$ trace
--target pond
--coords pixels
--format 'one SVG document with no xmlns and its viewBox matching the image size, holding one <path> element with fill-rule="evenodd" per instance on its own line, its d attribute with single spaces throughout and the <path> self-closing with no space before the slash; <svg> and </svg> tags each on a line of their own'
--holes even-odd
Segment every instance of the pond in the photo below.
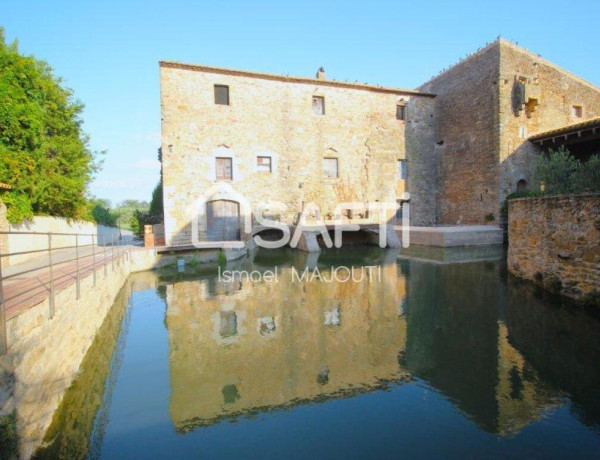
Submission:
<svg viewBox="0 0 600 460">
<path fill-rule="evenodd" d="M 325 251 L 318 256 L 285 250 L 264 251 L 224 268 L 240 272 L 227 279 L 217 266 L 186 266 L 184 272 L 170 269 L 133 275 L 115 302 L 53 420 L 44 447 L 36 453 L 39 458 L 284 458 L 507 457 L 596 457 L 600 451 L 600 321 L 596 314 L 568 304 L 506 274 L 504 260 L 497 253 L 406 254 L 366 247 Z"/>
</svg>

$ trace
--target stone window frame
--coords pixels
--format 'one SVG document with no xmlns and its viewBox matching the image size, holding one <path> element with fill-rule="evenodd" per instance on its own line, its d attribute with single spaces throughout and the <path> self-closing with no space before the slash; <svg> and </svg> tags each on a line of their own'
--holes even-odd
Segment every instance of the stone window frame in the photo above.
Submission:
<svg viewBox="0 0 600 460">
<path fill-rule="evenodd" d="M 215 159 L 215 177 L 217 181 L 221 181 L 232 182 L 234 177 L 233 170 L 233 157 L 231 156 L 216 156 Z M 219 162 L 219 160 L 229 160 L 230 177 L 221 176 L 221 178 L 218 174 L 218 169 L 217 165 Z"/>
<path fill-rule="evenodd" d="M 584 106 L 581 104 L 576 103 L 571 105 L 571 113 L 570 115 L 572 119 L 583 119 L 584 110 Z"/>
<path fill-rule="evenodd" d="M 327 154 L 322 156 L 322 163 L 321 161 L 322 169 L 321 167 L 322 173 L 322 178 L 327 181 L 335 181 L 339 180 L 340 176 L 340 160 L 338 156 L 336 155 Z M 325 174 L 325 170 L 324 166 L 325 160 L 335 160 L 336 162 L 336 176 L 334 177 L 326 175 Z"/>
<path fill-rule="evenodd" d="M 273 159 L 271 155 L 256 155 L 255 165 L 256 169 L 257 172 L 262 173 L 267 173 L 271 174 L 273 171 Z M 261 170 L 260 167 L 263 166 L 267 166 L 267 164 L 261 164 L 260 161 L 265 159 L 268 159 L 268 170 Z"/>
<path fill-rule="evenodd" d="M 325 96 L 322 94 L 313 94 L 311 100 L 312 113 L 316 116 L 324 116 L 326 113 L 326 105 Z M 321 100 L 322 102 L 321 109 L 321 113 L 317 113 L 315 103 L 316 100 Z"/>
<path fill-rule="evenodd" d="M 221 84 L 214 84 L 213 88 L 214 100 L 214 105 L 225 106 L 231 106 L 230 87 L 229 85 Z M 223 89 L 224 87 L 226 90 L 226 102 L 218 102 L 217 90 L 219 89 Z"/>
<path fill-rule="evenodd" d="M 406 122 L 407 120 L 407 106 L 405 102 L 401 101 L 397 103 L 396 104 L 396 120 L 402 122 Z M 401 112 L 399 113 L 400 108 Z"/>
</svg>

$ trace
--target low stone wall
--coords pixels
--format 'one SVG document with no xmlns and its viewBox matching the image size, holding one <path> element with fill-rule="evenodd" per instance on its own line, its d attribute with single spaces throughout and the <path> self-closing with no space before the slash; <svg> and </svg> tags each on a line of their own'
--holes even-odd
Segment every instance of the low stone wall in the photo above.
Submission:
<svg viewBox="0 0 600 460">
<path fill-rule="evenodd" d="M 8 321 L 7 330 L 9 349 L 7 355 L 0 357 L 0 415 L 16 412 L 21 454 L 22 458 L 29 458 L 42 441 L 44 435 L 59 404 L 78 371 L 86 353 L 127 278 L 132 272 L 151 269 L 156 264 L 156 252 L 151 249 L 137 249 L 131 251 L 130 257 L 124 256 L 113 266 L 109 264 L 106 271 L 102 268 L 97 269 L 95 287 L 92 273 L 81 280 L 81 297 L 77 301 L 75 283 L 56 293 L 56 315 L 50 320 L 48 299 Z"/>
<path fill-rule="evenodd" d="M 586 303 L 600 305 L 600 194 L 583 194 L 579 195 L 513 199 L 509 203 L 508 228 L 509 233 L 508 268 L 511 273 L 519 277 L 530 280 L 547 289 Z"/>
</svg>

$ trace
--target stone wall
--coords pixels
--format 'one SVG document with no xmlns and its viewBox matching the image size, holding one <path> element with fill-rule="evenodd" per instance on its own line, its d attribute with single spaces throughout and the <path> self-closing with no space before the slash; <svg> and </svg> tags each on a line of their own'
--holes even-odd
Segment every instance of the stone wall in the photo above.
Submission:
<svg viewBox="0 0 600 460">
<path fill-rule="evenodd" d="M 500 164 L 499 201 L 503 202 L 507 195 L 516 191 L 518 180 L 527 181 L 528 188 L 535 189 L 538 185 L 535 175 L 536 160 L 542 149 L 527 140 L 532 135 L 600 116 L 600 89 L 537 55 L 502 39 L 499 46 L 500 52 L 500 78 L 499 82 L 500 98 L 499 114 L 500 128 L 500 147 L 499 158 Z M 575 104 L 583 107 L 582 118 L 573 118 L 572 108 Z M 519 96 L 519 79 L 527 81 L 524 86 L 525 96 Z M 522 100 L 532 101 L 527 108 L 521 104 Z"/>
<path fill-rule="evenodd" d="M 498 172 L 497 144 L 498 140 L 498 121 L 495 109 L 498 105 L 499 50 L 497 46 L 489 46 L 446 71 L 423 85 L 419 89 L 436 94 L 435 105 L 435 138 L 438 157 L 437 224 L 486 224 L 485 216 L 493 213 L 497 218 L 498 200 L 497 192 Z"/>
<path fill-rule="evenodd" d="M 537 55 L 504 39 L 498 39 L 421 86 L 419 90 L 435 93 L 435 137 L 438 159 L 437 224 L 468 224 L 487 223 L 491 216 L 498 222 L 500 206 L 508 194 L 516 191 L 518 181 L 525 180 L 527 188 L 537 188 L 534 172 L 540 149 L 527 140 L 531 135 L 600 116 L 600 89 Z M 572 112 L 573 105 L 583 106 L 582 118 L 574 118 Z"/>
<path fill-rule="evenodd" d="M 55 300 L 55 316 L 49 320 L 49 305 L 47 299 L 7 321 L 8 353 L 0 358 L 0 416 L 16 411 L 21 453 L 23 458 L 29 458 L 40 443 L 65 392 L 77 374 L 81 363 L 120 290 L 131 272 L 152 268 L 157 260 L 154 250 L 139 249 L 131 251 L 131 258 L 123 257 L 113 267 L 109 265 L 106 271 L 97 269 L 97 281 L 94 287 L 92 273 L 81 280 L 81 297 L 77 301 L 75 284 L 57 292 Z"/>
<path fill-rule="evenodd" d="M 287 212 L 276 212 L 283 222 L 291 224 L 306 203 L 317 203 L 324 218 L 341 202 L 394 202 L 401 197 L 397 185 L 397 161 L 408 159 L 408 188 L 412 195 L 412 217 L 418 225 L 428 225 L 434 222 L 429 186 L 435 176 L 429 166 L 434 149 L 430 132 L 433 122 L 432 97 L 417 94 L 413 91 L 394 90 L 364 85 L 347 85 L 337 82 L 269 76 L 171 63 L 161 63 L 162 146 L 166 239 L 168 245 L 189 244 L 191 240 L 191 222 L 193 213 L 199 215 L 199 238 L 206 238 L 206 219 L 202 206 L 194 206 L 199 198 L 240 200 L 240 195 L 248 200 L 249 213 L 262 201 L 278 201 L 286 204 Z M 233 157 L 233 181 L 217 181 L 215 175 L 215 157 Z M 337 179 L 323 178 L 322 157 L 338 157 L 339 175 Z M 214 84 L 229 85 L 230 105 L 218 105 L 214 103 Z M 256 172 L 256 158 L 260 154 L 272 157 L 272 172 Z M 312 109 L 312 95 L 325 97 L 325 115 L 315 115 Z M 407 121 L 396 120 L 396 105 L 401 102 L 407 105 Z"/>
<path fill-rule="evenodd" d="M 115 227 L 108 227 L 87 221 L 79 221 L 65 218 L 45 216 L 35 216 L 30 220 L 24 221 L 18 224 L 9 224 L 8 231 L 15 232 L 30 232 L 39 233 L 39 235 L 26 235 L 12 234 L 7 237 L 7 251 L 13 253 L 48 249 L 48 238 L 46 234 L 50 232 L 64 235 L 53 235 L 52 240 L 53 249 L 64 247 L 75 246 L 75 234 L 86 235 L 93 235 L 97 244 L 103 244 L 119 237 L 119 229 Z M 44 253 L 33 253 L 14 256 L 3 258 L 2 262 L 11 265 L 21 263 L 44 255 Z M 80 245 L 92 244 L 92 236 L 82 236 L 78 239 Z"/>
<path fill-rule="evenodd" d="M 600 194 L 586 194 L 582 195 L 514 199 L 509 201 L 509 227 L 508 270 L 517 276 L 531 281 L 547 289 L 583 302 L 600 305 Z"/>
</svg>

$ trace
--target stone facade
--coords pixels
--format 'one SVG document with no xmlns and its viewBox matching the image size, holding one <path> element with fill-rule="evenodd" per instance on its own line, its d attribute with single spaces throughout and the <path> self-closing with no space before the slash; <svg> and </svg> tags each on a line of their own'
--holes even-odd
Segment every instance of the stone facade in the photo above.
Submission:
<svg viewBox="0 0 600 460">
<path fill-rule="evenodd" d="M 438 179 L 436 223 L 441 224 L 480 224 L 498 220 L 500 206 L 508 194 L 516 191 L 519 180 L 526 188 L 534 188 L 538 186 L 534 173 L 537 156 L 542 150 L 527 140 L 531 135 L 600 116 L 600 89 L 533 53 L 502 39 L 498 39 L 418 88 L 436 94 L 435 113 L 435 135 L 438 159 Z M 579 118 L 573 116 L 573 106 L 583 108 Z"/>
<path fill-rule="evenodd" d="M 510 272 L 519 277 L 533 281 L 547 289 L 584 302 L 600 305 L 600 194 L 585 194 L 585 195 L 514 199 L 509 201 L 509 234 L 508 267 Z"/>
<path fill-rule="evenodd" d="M 307 202 L 317 203 L 325 218 L 339 202 L 397 201 L 408 190 L 411 201 L 411 225 L 420 226 L 498 223 L 501 206 L 507 195 L 521 188 L 537 188 L 534 168 L 541 149 L 527 140 L 533 134 L 600 116 L 600 89 L 534 54 L 500 38 L 412 91 L 343 83 L 322 79 L 296 78 L 161 62 L 162 149 L 163 155 L 165 219 L 167 245 L 190 244 L 192 215 L 198 215 L 199 240 L 206 238 L 207 217 L 203 206 L 196 206 L 198 198 L 239 200 L 240 195 L 247 199 L 247 213 L 252 213 L 259 202 L 274 200 L 285 203 L 288 214 L 277 216 L 286 223 L 293 223 Z M 225 185 L 215 177 L 215 160 L 220 156 L 233 158 L 233 180 Z M 339 178 L 323 179 L 322 158 L 338 158 Z M 214 85 L 229 86 L 229 105 L 214 104 Z M 257 156 L 272 157 L 272 173 L 257 172 Z M 314 115 L 311 104 L 312 96 L 325 97 L 325 115 Z M 397 160 L 408 160 L 408 181 L 398 181 Z M 396 104 L 406 104 L 406 122 L 395 119 Z"/>
<path fill-rule="evenodd" d="M 206 210 L 193 208 L 199 199 L 228 199 L 239 202 L 248 201 L 240 211 L 242 215 L 255 211 L 259 204 L 270 201 L 283 202 L 288 210 L 276 213 L 281 221 L 291 225 L 307 203 L 316 203 L 324 220 L 333 212 L 336 204 L 346 202 L 394 202 L 402 197 L 405 186 L 411 193 L 415 221 L 423 225 L 433 225 L 432 202 L 426 182 L 431 182 L 433 148 L 433 97 L 416 92 L 314 79 L 298 79 L 161 62 L 162 146 L 166 239 L 168 245 L 190 244 L 192 214 L 198 213 L 199 239 L 206 239 Z M 232 158 L 232 181 L 217 181 L 215 167 L 216 157 Z M 325 178 L 322 169 L 323 158 L 338 158 L 338 178 Z M 214 85 L 227 85 L 229 89 L 229 105 L 214 104 Z M 409 172 L 407 185 L 398 179 L 398 160 L 407 160 Z M 271 173 L 257 171 L 257 156 L 271 157 Z M 319 116 L 313 112 L 312 96 L 324 97 L 325 113 Z M 407 105 L 407 121 L 396 119 L 396 104 Z"/>
</svg>

